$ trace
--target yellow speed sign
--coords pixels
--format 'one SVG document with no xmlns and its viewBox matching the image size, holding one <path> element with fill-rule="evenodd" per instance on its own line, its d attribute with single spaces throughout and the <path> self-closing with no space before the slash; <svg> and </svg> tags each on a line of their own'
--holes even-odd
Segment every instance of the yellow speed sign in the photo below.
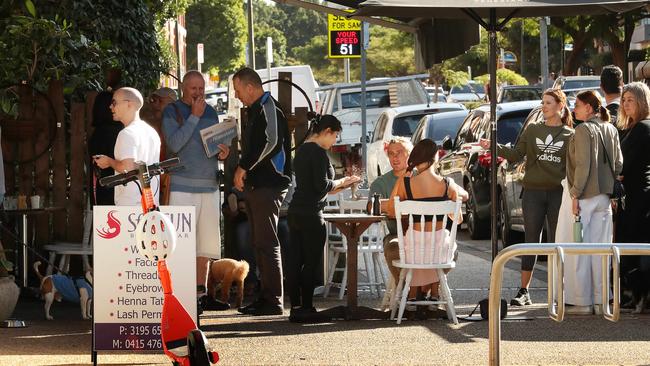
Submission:
<svg viewBox="0 0 650 366">
<path fill-rule="evenodd" d="M 359 58 L 361 54 L 361 22 L 357 20 L 348 18 L 343 16 L 328 14 L 328 57 L 333 58 Z"/>
</svg>

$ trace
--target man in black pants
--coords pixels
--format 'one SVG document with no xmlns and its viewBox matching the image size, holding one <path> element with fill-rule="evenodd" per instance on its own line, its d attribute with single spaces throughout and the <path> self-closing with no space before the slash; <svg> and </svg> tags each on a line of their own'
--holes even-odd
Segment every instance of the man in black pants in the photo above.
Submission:
<svg viewBox="0 0 650 366">
<path fill-rule="evenodd" d="M 233 82 L 237 97 L 248 109 L 248 121 L 242 133 L 242 155 L 234 176 L 234 188 L 244 192 L 248 218 L 251 225 L 252 242 L 260 275 L 261 285 L 260 298 L 251 304 L 239 309 L 240 313 L 252 315 L 283 315 L 283 283 L 281 249 L 277 234 L 280 207 L 291 181 L 291 157 L 290 153 L 291 143 L 287 121 L 277 103 L 268 92 L 263 91 L 260 76 L 251 68 L 243 68 L 233 75 Z"/>
</svg>

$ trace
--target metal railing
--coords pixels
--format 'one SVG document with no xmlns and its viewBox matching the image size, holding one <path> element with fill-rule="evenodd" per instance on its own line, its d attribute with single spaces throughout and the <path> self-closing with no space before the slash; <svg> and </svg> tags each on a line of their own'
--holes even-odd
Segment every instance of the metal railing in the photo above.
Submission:
<svg viewBox="0 0 650 366">
<path fill-rule="evenodd" d="M 565 308 L 564 301 L 564 267 L 565 255 L 602 255 L 602 300 L 603 314 L 606 319 L 614 322 L 618 321 L 620 313 L 620 255 L 650 255 L 650 244 L 630 243 L 598 244 L 575 243 L 525 243 L 511 246 L 502 250 L 494 260 L 492 266 L 489 295 L 489 304 L 499 304 L 501 295 L 504 265 L 516 256 L 527 255 L 548 255 L 548 309 L 550 317 L 554 320 L 560 322 L 564 319 Z M 495 366 L 500 364 L 500 343 L 501 337 L 500 320 L 500 306 L 489 306 L 489 364 Z M 613 300 L 611 309 L 609 299 L 610 288 L 609 281 L 609 260 L 611 256 L 613 288 Z"/>
</svg>

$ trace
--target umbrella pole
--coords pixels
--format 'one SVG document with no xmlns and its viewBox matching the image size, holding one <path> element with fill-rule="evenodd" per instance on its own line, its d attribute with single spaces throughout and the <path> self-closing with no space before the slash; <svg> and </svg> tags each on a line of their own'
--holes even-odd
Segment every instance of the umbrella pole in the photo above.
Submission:
<svg viewBox="0 0 650 366">
<path fill-rule="evenodd" d="M 490 79 L 489 85 L 490 117 L 491 132 L 490 139 L 491 164 L 490 169 L 491 180 L 490 184 L 491 194 L 491 258 L 493 262 L 498 252 L 498 236 L 497 219 L 498 215 L 497 176 L 497 142 L 496 105 L 496 88 L 497 84 L 496 75 L 496 67 L 497 29 L 498 25 L 497 22 L 495 9 L 490 9 L 490 17 L 488 26 L 489 48 L 489 60 L 488 64 Z"/>
</svg>

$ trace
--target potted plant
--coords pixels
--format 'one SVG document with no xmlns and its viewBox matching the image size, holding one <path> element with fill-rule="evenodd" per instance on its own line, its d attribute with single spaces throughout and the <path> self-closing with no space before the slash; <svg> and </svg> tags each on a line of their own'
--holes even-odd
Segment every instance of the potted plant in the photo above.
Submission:
<svg viewBox="0 0 650 366">
<path fill-rule="evenodd" d="M 0 322 L 3 322 L 10 317 L 13 313 L 19 297 L 20 291 L 19 287 L 15 283 L 14 277 L 8 274 L 13 270 L 13 264 L 6 259 L 2 245 L 0 241 Z"/>
</svg>

